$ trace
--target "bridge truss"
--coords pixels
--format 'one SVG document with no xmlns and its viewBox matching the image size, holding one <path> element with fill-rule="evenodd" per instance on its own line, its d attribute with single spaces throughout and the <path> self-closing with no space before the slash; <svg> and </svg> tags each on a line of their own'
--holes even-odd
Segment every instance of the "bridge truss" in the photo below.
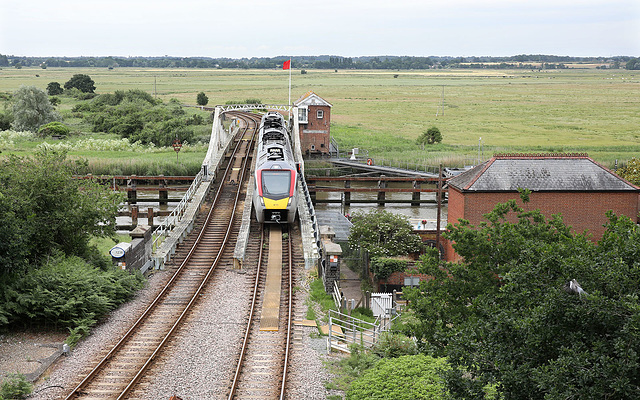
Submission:
<svg viewBox="0 0 640 400">
<path fill-rule="evenodd" d="M 291 105 L 264 104 L 232 104 L 230 105 L 220 105 L 215 107 L 222 109 L 221 112 L 233 111 L 244 110 L 265 109 L 289 112 L 295 107 Z"/>
</svg>

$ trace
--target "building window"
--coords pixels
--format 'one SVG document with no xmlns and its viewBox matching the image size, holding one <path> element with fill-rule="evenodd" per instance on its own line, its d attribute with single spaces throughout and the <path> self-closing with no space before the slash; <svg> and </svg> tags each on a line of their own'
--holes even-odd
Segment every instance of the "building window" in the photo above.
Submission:
<svg viewBox="0 0 640 400">
<path fill-rule="evenodd" d="M 323 110 L 317 110 L 317 119 L 323 119 L 324 114 Z"/>
<path fill-rule="evenodd" d="M 308 122 L 308 109 L 306 108 L 299 108 L 298 111 L 299 123 L 302 123 L 307 124 Z"/>
</svg>

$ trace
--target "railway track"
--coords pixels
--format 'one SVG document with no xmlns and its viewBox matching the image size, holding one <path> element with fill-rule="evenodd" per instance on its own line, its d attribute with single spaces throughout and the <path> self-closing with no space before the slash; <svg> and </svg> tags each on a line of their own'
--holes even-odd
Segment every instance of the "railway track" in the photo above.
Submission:
<svg viewBox="0 0 640 400">
<path fill-rule="evenodd" d="M 226 246 L 230 241 L 238 204 L 244 191 L 245 173 L 249 167 L 249 162 L 258 125 L 253 118 L 241 117 L 246 123 L 245 129 L 238 139 L 212 202 L 208 206 L 208 213 L 192 245 L 170 280 L 140 317 L 128 331 L 67 396 L 66 399 L 125 399 L 135 387 L 142 376 L 148 373 L 153 366 L 153 362 L 161 353 L 165 345 L 176 332 L 220 263 Z"/>
<path fill-rule="evenodd" d="M 264 225 L 260 242 L 260 252 L 254 280 L 253 295 L 243 342 L 232 383 L 228 395 L 229 400 L 247 398 L 285 399 L 286 383 L 293 330 L 292 326 L 294 250 L 292 244 L 294 234 L 285 226 L 283 230 L 280 225 Z M 300 234 L 296 231 L 296 238 Z"/>
</svg>

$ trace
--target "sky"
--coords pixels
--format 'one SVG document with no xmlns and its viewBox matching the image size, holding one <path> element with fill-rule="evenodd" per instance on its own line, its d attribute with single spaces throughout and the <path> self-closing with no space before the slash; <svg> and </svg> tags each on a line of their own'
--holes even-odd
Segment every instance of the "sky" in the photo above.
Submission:
<svg viewBox="0 0 640 400">
<path fill-rule="evenodd" d="M 544 54 L 582 57 L 597 56 L 640 56 L 640 0 L 323 0 L 319 1 L 263 0 L 24 0 L 0 0 L 0 54 L 23 56 L 163 56 L 231 58 L 309 55 L 335 55 L 348 57 L 389 55 L 408 56 L 506 56 L 522 54 Z"/>
</svg>

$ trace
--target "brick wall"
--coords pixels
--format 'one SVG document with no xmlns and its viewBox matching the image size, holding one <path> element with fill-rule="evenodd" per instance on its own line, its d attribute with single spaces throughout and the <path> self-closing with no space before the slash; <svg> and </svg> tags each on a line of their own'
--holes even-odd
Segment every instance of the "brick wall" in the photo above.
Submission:
<svg viewBox="0 0 640 400">
<path fill-rule="evenodd" d="M 327 153 L 329 152 L 330 132 L 330 112 L 331 108 L 326 106 L 310 105 L 308 108 L 308 124 L 301 124 L 301 145 L 303 153 L 310 151 Z M 323 111 L 323 118 L 318 120 L 317 115 L 318 109 L 319 110 Z M 311 150 L 313 145 L 315 150 Z"/>
<path fill-rule="evenodd" d="M 602 226 L 608 221 L 605 214 L 607 210 L 612 210 L 618 215 L 626 215 L 636 222 L 638 221 L 639 196 L 634 192 L 535 192 L 531 194 L 529 203 L 523 205 L 517 192 L 475 193 L 462 193 L 450 187 L 449 196 L 448 223 L 455 223 L 460 217 L 468 220 L 474 225 L 485 219 L 481 216 L 491 211 L 497 203 L 503 203 L 510 199 L 516 199 L 518 205 L 527 210 L 540 209 L 547 218 L 554 214 L 562 214 L 564 222 L 576 232 L 581 233 L 587 230 L 592 235 L 591 239 L 597 241 L 603 234 L 606 229 Z M 460 258 L 447 248 L 448 260 L 452 261 Z M 511 222 L 516 222 L 514 217 Z"/>
</svg>

